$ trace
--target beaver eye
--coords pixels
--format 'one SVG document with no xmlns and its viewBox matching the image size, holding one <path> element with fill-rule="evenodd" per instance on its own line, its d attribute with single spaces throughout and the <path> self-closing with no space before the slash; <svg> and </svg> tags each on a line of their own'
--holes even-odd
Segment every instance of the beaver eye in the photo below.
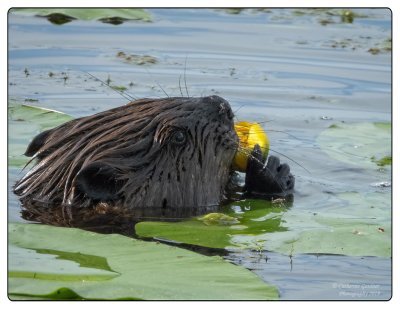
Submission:
<svg viewBox="0 0 400 309">
<path fill-rule="evenodd" d="M 182 145 L 186 143 L 187 135 L 186 137 L 186 132 L 182 131 L 183 130 L 178 130 L 173 133 L 171 137 L 171 142 L 176 145 Z"/>
</svg>

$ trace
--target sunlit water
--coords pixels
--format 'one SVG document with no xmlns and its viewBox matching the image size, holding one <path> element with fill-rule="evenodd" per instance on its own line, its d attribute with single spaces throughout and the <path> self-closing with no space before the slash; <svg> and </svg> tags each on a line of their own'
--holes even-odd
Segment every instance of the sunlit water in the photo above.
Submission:
<svg viewBox="0 0 400 309">
<path fill-rule="evenodd" d="M 128 88 L 127 93 L 133 98 L 189 95 L 194 96 L 217 94 L 229 101 L 239 120 L 260 121 L 269 133 L 272 150 L 289 157 L 279 157 L 290 164 L 296 179 L 296 191 L 294 209 L 317 212 L 329 211 L 339 206 L 332 202 L 330 192 L 391 190 L 391 188 L 376 188 L 370 184 L 392 181 L 384 174 L 372 177 L 345 167 L 341 163 L 327 158 L 315 141 L 318 134 L 332 124 L 343 122 L 391 122 L 391 53 L 372 54 L 367 51 L 391 36 L 390 12 L 386 10 L 367 10 L 368 18 L 356 18 L 352 24 L 339 23 L 323 26 L 312 16 L 293 16 L 292 11 L 278 10 L 267 13 L 245 12 L 239 15 L 229 15 L 219 11 L 205 10 L 149 10 L 155 19 L 153 23 L 128 22 L 117 26 L 95 22 L 76 21 L 60 26 L 50 24 L 46 19 L 9 15 L 9 96 L 18 100 L 31 99 L 38 100 L 35 105 L 58 110 L 76 117 L 87 115 L 126 103 L 127 99 L 90 77 L 88 72 L 103 80 L 111 79 L 111 84 Z M 391 294 L 391 258 L 300 255 L 289 257 L 275 253 L 233 252 L 228 258 L 251 269 L 266 281 L 277 286 L 283 299 L 388 299 Z M 159 59 L 157 64 L 145 66 L 126 64 L 115 56 L 121 51 L 130 54 L 149 54 Z M 9 221 L 20 221 L 18 203 L 14 195 L 9 193 Z M 22 175 L 19 169 L 9 168 L 9 187 Z"/>
</svg>

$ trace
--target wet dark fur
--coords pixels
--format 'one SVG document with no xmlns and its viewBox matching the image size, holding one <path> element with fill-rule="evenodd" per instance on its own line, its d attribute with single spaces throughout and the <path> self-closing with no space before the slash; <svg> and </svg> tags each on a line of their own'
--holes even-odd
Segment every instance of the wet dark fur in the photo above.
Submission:
<svg viewBox="0 0 400 309">
<path fill-rule="evenodd" d="M 141 99 L 119 107 L 90 116 L 73 120 L 51 130 L 43 132 L 36 137 L 27 148 L 26 155 L 34 157 L 36 165 L 14 186 L 14 191 L 19 197 L 22 204 L 24 218 L 60 226 L 93 227 L 128 224 L 135 218 L 158 216 L 175 217 L 198 214 L 206 209 L 215 208 L 223 200 L 232 161 L 237 148 L 238 139 L 234 129 L 233 114 L 227 101 L 217 96 L 199 98 L 189 98 Z"/>
</svg>

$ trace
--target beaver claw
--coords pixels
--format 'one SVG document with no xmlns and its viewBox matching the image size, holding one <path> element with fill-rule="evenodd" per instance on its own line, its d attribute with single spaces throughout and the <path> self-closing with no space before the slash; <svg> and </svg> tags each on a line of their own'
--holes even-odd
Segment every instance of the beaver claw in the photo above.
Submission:
<svg viewBox="0 0 400 309">
<path fill-rule="evenodd" d="M 248 160 L 246 172 L 244 191 L 246 195 L 257 197 L 270 198 L 283 198 L 293 194 L 295 180 L 294 176 L 290 173 L 290 167 L 286 164 L 280 164 L 280 159 L 274 156 L 270 156 L 266 165 L 262 157 L 261 147 L 257 144 L 254 148 Z"/>
</svg>

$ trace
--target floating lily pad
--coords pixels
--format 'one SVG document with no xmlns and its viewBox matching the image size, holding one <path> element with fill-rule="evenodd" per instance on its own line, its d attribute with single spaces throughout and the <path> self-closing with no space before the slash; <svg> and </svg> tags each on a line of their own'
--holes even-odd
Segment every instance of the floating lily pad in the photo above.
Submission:
<svg viewBox="0 0 400 309">
<path fill-rule="evenodd" d="M 286 254 L 309 253 L 338 254 L 357 256 L 370 256 L 391 257 L 391 207 L 390 192 L 372 192 L 363 194 L 356 192 L 346 192 L 337 195 L 337 207 L 325 212 L 313 213 L 308 213 L 297 210 L 286 213 L 282 217 L 283 226 L 289 227 L 287 231 L 282 233 L 267 234 L 261 238 L 265 240 L 266 249 Z"/>
<path fill-rule="evenodd" d="M 352 10 L 346 9 L 332 9 L 318 8 L 315 8 L 311 9 L 296 9 L 291 12 L 295 16 L 305 16 L 303 15 L 316 16 L 322 17 L 331 16 L 335 16 L 340 17 L 342 23 L 352 23 L 355 17 L 356 18 L 364 18 L 368 17 L 367 15 L 360 13 L 360 11 L 356 12 Z"/>
<path fill-rule="evenodd" d="M 120 24 L 128 20 L 138 20 L 147 22 L 151 21 L 151 15 L 146 11 L 142 9 L 138 9 L 134 8 L 130 9 L 129 8 L 117 9 L 81 8 L 29 8 L 25 9 L 13 9 L 11 13 L 33 15 L 46 18 L 51 22 L 59 25 L 67 23 L 73 20 L 98 20 L 106 23 L 110 23 L 116 25 Z"/>
<path fill-rule="evenodd" d="M 226 8 L 222 10 L 224 12 L 228 14 L 236 15 L 241 13 L 241 12 L 245 10 L 244 8 Z"/>
<path fill-rule="evenodd" d="M 22 293 L 8 295 L 11 300 L 50 300 L 48 299 L 55 300 L 83 300 L 85 299 L 71 290 L 66 288 L 60 288 L 50 293 L 42 295 L 37 295 L 33 296 L 28 294 Z"/>
<path fill-rule="evenodd" d="M 8 162 L 10 166 L 18 167 L 22 167 L 28 162 L 28 158 L 23 155 L 30 141 L 38 134 L 43 131 L 57 126 L 72 119 L 72 117 L 66 114 L 52 110 L 23 104 L 19 104 L 15 102 L 10 102 L 8 108 L 8 123 L 9 127 L 8 146 Z"/>
<path fill-rule="evenodd" d="M 289 255 L 303 253 L 338 254 L 356 256 L 370 256 L 391 257 L 391 229 L 390 224 L 368 224 L 359 219 L 326 217 L 322 216 L 314 220 L 322 225 L 319 229 L 315 229 L 305 230 L 301 232 L 291 232 L 279 234 L 272 237 L 266 237 L 266 249 Z"/>
<path fill-rule="evenodd" d="M 234 203 L 226 209 L 225 214 L 209 214 L 205 216 L 191 219 L 181 222 L 143 222 L 136 224 L 135 228 L 136 232 L 139 236 L 160 238 L 179 242 L 213 248 L 225 248 L 235 246 L 243 247 L 244 246 L 251 247 L 253 246 L 232 240 L 234 235 L 256 235 L 288 230 L 281 226 L 281 215 L 286 211 L 286 207 L 279 207 L 267 201 L 257 200 L 249 200 Z"/>
<path fill-rule="evenodd" d="M 261 300 L 278 298 L 277 289 L 262 282 L 256 275 L 241 267 L 233 265 L 219 257 L 208 257 L 186 250 L 155 243 L 136 240 L 120 235 L 105 235 L 69 228 L 63 228 L 34 224 L 9 224 L 9 275 L 8 290 L 10 298 L 81 299 L 137 299 L 168 300 L 245 299 L 257 299 Z"/>
<path fill-rule="evenodd" d="M 225 210 L 225 214 L 214 214 L 178 223 L 154 222 L 142 222 L 136 225 L 136 233 L 141 236 L 160 238 L 183 243 L 215 248 L 223 248 L 236 247 L 260 250 L 264 249 L 285 254 L 312 253 L 353 255 L 358 256 L 391 256 L 391 227 L 390 192 L 373 192 L 363 195 L 356 192 L 347 192 L 337 195 L 338 208 L 324 213 L 313 213 L 300 210 L 274 207 L 268 206 L 265 201 L 256 201 L 252 200 L 234 203 Z M 220 222 L 219 218 L 225 218 L 229 216 L 230 220 L 224 220 Z M 213 219 L 211 224 L 207 221 L 211 215 Z"/>
<path fill-rule="evenodd" d="M 9 249 L 9 253 L 12 258 L 9 262 L 9 278 L 25 278 L 49 280 L 74 281 L 84 280 L 87 281 L 99 281 L 112 279 L 120 274 L 112 271 L 108 266 L 104 257 L 83 254 L 79 252 L 64 252 L 59 250 L 39 249 L 34 250 L 23 248 L 10 244 Z M 106 268 L 96 263 L 100 260 L 104 263 L 105 261 Z M 90 263 L 79 263 L 82 258 L 86 259 Z M 76 263 L 67 262 L 65 261 L 73 261 Z"/>
<path fill-rule="evenodd" d="M 354 124 L 342 124 L 331 127 L 321 133 L 317 139 L 317 141 L 323 151 L 333 158 L 351 165 L 356 165 L 360 167 L 376 169 L 376 165 L 371 159 L 372 157 L 377 158 L 382 158 L 391 154 L 391 127 L 390 123 L 358 123 Z"/>
</svg>

